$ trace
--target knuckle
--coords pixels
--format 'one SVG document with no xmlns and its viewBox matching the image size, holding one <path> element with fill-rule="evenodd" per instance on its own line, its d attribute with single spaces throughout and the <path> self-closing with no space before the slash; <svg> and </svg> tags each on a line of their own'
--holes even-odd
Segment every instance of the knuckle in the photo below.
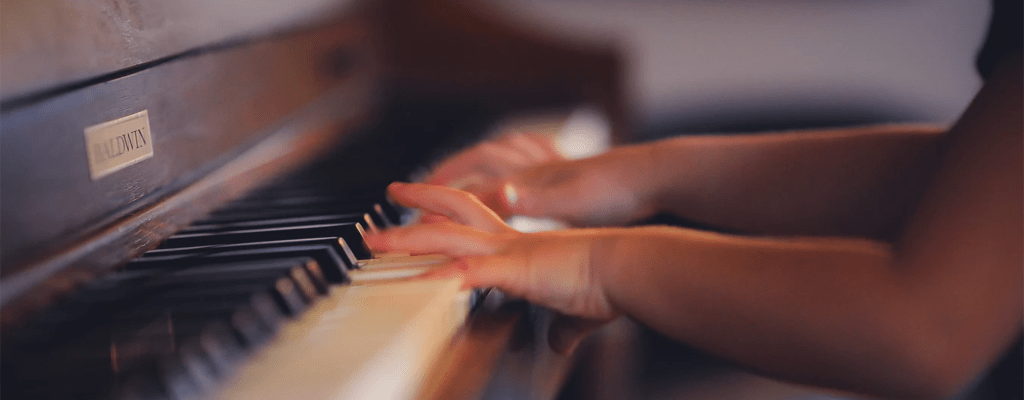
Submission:
<svg viewBox="0 0 1024 400">
<path fill-rule="evenodd" d="M 502 147 L 494 143 L 490 142 L 486 142 L 481 144 L 477 147 L 476 151 L 483 154 L 495 154 L 501 152 Z"/>
</svg>

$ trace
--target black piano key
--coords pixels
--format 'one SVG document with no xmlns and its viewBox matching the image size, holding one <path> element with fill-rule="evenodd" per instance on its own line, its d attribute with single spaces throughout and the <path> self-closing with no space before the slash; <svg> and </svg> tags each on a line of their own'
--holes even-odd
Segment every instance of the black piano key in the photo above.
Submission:
<svg viewBox="0 0 1024 400">
<path fill-rule="evenodd" d="M 350 213 L 346 214 L 335 214 L 319 215 L 285 218 L 258 218 L 227 222 L 210 222 L 200 221 L 177 233 L 208 233 L 247 229 L 263 229 L 268 228 L 322 224 L 343 223 L 350 222 L 363 223 L 368 216 L 366 213 Z M 363 228 L 369 229 L 368 225 Z"/>
<path fill-rule="evenodd" d="M 249 229 L 216 233 L 203 233 L 172 235 L 159 248 L 187 247 L 255 242 L 321 237 L 338 237 L 344 239 L 357 258 L 362 259 L 373 258 L 363 240 L 365 233 L 361 225 L 354 223 L 342 223 L 338 224 L 329 224 L 261 229 Z"/>
<path fill-rule="evenodd" d="M 139 259 L 170 256 L 197 256 L 227 252 L 270 249 L 293 246 L 325 246 L 333 249 L 343 263 L 346 269 L 354 269 L 357 265 L 357 260 L 345 240 L 337 237 L 324 237 L 322 238 L 309 238 L 273 241 L 243 243 L 233 244 L 170 248 L 158 248 L 144 253 Z"/>
<path fill-rule="evenodd" d="M 148 361 L 129 374 L 124 387 L 115 387 L 112 391 L 115 399 L 127 399 L 138 398 L 140 393 L 148 398 L 182 400 L 200 398 L 214 390 L 220 377 L 217 369 L 216 362 L 203 346 L 197 340 L 184 344 L 174 352 Z"/>
<path fill-rule="evenodd" d="M 395 215 L 394 219 L 386 210 L 386 207 L 380 203 L 375 203 L 373 206 L 373 211 L 370 215 L 374 220 L 378 227 L 386 229 L 400 224 L 400 216 Z M 392 206 L 387 208 L 393 208 Z"/>
<path fill-rule="evenodd" d="M 227 377 L 235 368 L 238 362 L 244 357 L 245 353 L 237 341 L 232 331 L 226 323 L 221 321 L 214 321 L 203 328 L 195 340 L 201 351 L 205 359 L 213 366 L 213 370 L 218 378 Z"/>
<path fill-rule="evenodd" d="M 279 318 L 267 312 L 265 298 L 253 300 L 259 293 L 270 296 L 284 315 L 296 315 L 320 294 L 325 293 L 327 283 L 312 259 L 304 258 L 285 260 L 265 260 L 231 264 L 212 264 L 200 269 L 191 269 L 166 273 L 159 271 L 134 271 L 114 274 L 105 279 L 95 282 L 73 296 L 67 304 L 42 315 L 31 328 L 24 330 L 21 335 L 40 345 L 55 343 L 73 336 L 78 332 L 97 330 L 97 325 L 116 320 L 116 313 L 125 311 L 125 307 L 142 307 L 148 304 L 164 304 L 170 300 L 185 303 L 196 298 L 206 306 L 213 308 L 219 302 L 252 303 L 270 330 L 276 330 Z M 283 276 L 293 282 L 278 282 Z"/>
<path fill-rule="evenodd" d="M 273 217 L 265 215 L 273 210 L 261 210 L 252 212 L 252 215 L 247 214 L 239 216 L 230 220 L 222 218 L 218 221 L 204 221 L 178 232 L 178 234 L 201 233 L 214 233 L 253 229 L 262 229 L 348 223 L 357 223 L 365 230 L 375 232 L 379 230 L 379 226 L 370 213 L 364 212 L 338 214 L 334 208 L 327 210 L 320 210 L 304 208 L 300 216 Z M 363 207 L 358 210 L 365 210 Z"/>
<path fill-rule="evenodd" d="M 350 282 L 347 272 L 348 265 L 338 254 L 332 246 L 325 245 L 266 247 L 245 250 L 187 253 L 176 255 L 151 256 L 139 258 L 125 266 L 125 270 L 155 269 L 192 268 L 195 264 L 252 262 L 261 260 L 300 257 L 307 257 L 315 260 L 316 264 L 308 266 L 311 274 L 322 275 L 331 283 L 346 283 Z M 325 293 L 327 289 L 326 281 L 322 286 L 317 279 L 318 289 Z M 322 273 L 317 273 L 311 269 L 317 269 Z"/>
<path fill-rule="evenodd" d="M 175 290 L 162 291 L 152 296 L 151 299 L 165 302 L 174 301 L 186 301 L 190 298 L 211 302 L 222 301 L 234 301 L 260 291 L 269 293 L 283 313 L 293 317 L 299 315 L 308 305 L 307 294 L 303 294 L 298 285 L 293 278 L 285 276 L 267 279 L 255 283 L 251 281 L 243 284 L 219 285 L 214 285 L 199 283 L 195 285 L 181 285 L 175 286 Z M 297 276 L 305 272 L 295 272 Z"/>
<path fill-rule="evenodd" d="M 175 262 L 177 260 L 145 259 L 136 260 L 128 265 L 133 267 L 121 274 L 108 278 L 113 285 L 125 280 L 144 281 L 139 283 L 145 285 L 156 285 L 170 283 L 195 283 L 204 284 L 211 281 L 231 281 L 251 278 L 259 274 L 290 270 L 294 267 L 300 267 L 305 273 L 290 272 L 304 294 L 310 299 L 316 298 L 315 293 L 326 294 L 328 289 L 328 281 L 317 261 L 301 252 L 286 254 L 275 257 L 273 253 L 267 253 L 265 257 L 255 257 L 239 260 L 227 258 L 206 257 L 192 258 Z"/>
<path fill-rule="evenodd" d="M 258 316 L 256 311 L 247 306 L 236 310 L 232 313 L 228 321 L 231 330 L 241 343 L 244 346 L 248 348 L 256 348 L 267 342 L 276 332 L 278 327 L 271 327 Z"/>
<path fill-rule="evenodd" d="M 51 378 L 74 376 L 86 366 L 103 366 L 98 370 L 93 370 L 86 374 L 100 380 L 111 373 L 118 374 L 120 369 L 129 370 L 152 359 L 162 357 L 170 351 L 178 351 L 182 365 L 191 383 L 179 382 L 182 390 L 196 390 L 200 393 L 206 390 L 214 383 L 210 378 L 226 374 L 234 363 L 242 357 L 241 345 L 223 324 L 228 323 L 220 319 L 207 320 L 203 318 L 173 319 L 167 314 L 166 321 L 159 317 L 144 319 L 139 322 L 131 321 L 118 328 L 126 320 L 115 320 L 111 331 L 93 330 L 87 336 L 57 350 L 47 361 L 59 367 L 45 375 Z M 117 355 L 118 349 L 131 355 L 123 357 Z M 251 321 L 243 321 L 241 325 L 251 325 Z M 233 314 L 236 318 L 243 314 Z"/>
<path fill-rule="evenodd" d="M 160 279 L 155 283 L 166 282 L 186 282 L 192 285 L 200 285 L 204 286 L 210 281 L 224 280 L 233 282 L 237 279 L 246 279 L 264 273 L 271 275 L 276 271 L 285 272 L 286 276 L 290 277 L 301 295 L 309 302 L 314 301 L 321 294 L 326 292 L 327 283 L 316 262 L 311 259 L 303 259 L 297 266 L 285 267 L 270 262 L 264 263 L 260 262 L 233 264 L 229 265 L 213 264 L 206 266 L 196 266 Z"/>
<path fill-rule="evenodd" d="M 131 342 L 122 337 L 119 342 L 114 338 L 91 332 L 86 336 L 66 345 L 52 348 L 45 352 L 19 357 L 18 372 L 24 374 L 16 379 L 19 387 L 34 398 L 64 399 L 95 398 L 117 383 L 121 378 L 144 365 L 150 364 L 162 357 L 171 356 L 175 350 L 168 334 L 161 337 L 154 336 Z M 195 390 L 194 383 L 189 380 L 185 385 L 191 392 Z"/>
<path fill-rule="evenodd" d="M 171 358 L 166 361 L 154 361 L 133 371 L 125 378 L 111 387 L 103 398 L 114 400 L 179 400 L 193 398 L 198 394 L 196 384 L 192 382 L 187 372 L 180 363 Z"/>
<path fill-rule="evenodd" d="M 261 311 L 254 310 L 250 304 L 237 302 L 231 303 L 211 304 L 205 308 L 194 302 L 191 307 L 179 307 L 175 305 L 166 306 L 162 313 L 167 321 L 167 325 L 173 328 L 177 340 L 181 340 L 192 334 L 204 330 L 211 323 L 224 324 L 238 348 L 254 348 L 260 346 L 268 340 L 276 333 L 279 320 L 283 318 L 277 308 L 273 309 L 274 314 L 258 316 Z M 151 307 L 130 310 L 120 314 L 114 324 L 137 325 L 160 318 L 161 310 Z"/>
<path fill-rule="evenodd" d="M 156 304 L 155 300 L 118 313 L 118 318 L 125 320 L 146 318 L 165 313 L 180 318 L 202 318 L 207 317 L 212 320 L 227 320 L 246 345 L 258 345 L 276 333 L 285 317 L 271 296 L 263 291 L 249 295 L 243 295 L 214 302 L 209 298 L 172 299 L 170 303 Z"/>
<path fill-rule="evenodd" d="M 158 258 L 152 259 L 146 258 L 133 261 L 127 265 L 132 267 L 109 275 L 89 287 L 91 291 L 103 290 L 110 286 L 115 286 L 127 281 L 134 282 L 152 282 L 188 279 L 205 279 L 209 280 L 220 279 L 230 280 L 234 277 L 244 279 L 259 271 L 279 271 L 294 267 L 304 268 L 316 279 L 324 279 L 322 272 L 315 259 L 305 256 L 291 256 L 287 257 L 267 257 L 262 259 L 239 261 L 201 257 L 191 257 L 181 258 L 179 262 Z M 200 274 L 203 278 L 189 278 Z"/>
<path fill-rule="evenodd" d="M 125 381 L 114 386 L 105 397 L 112 400 L 172 400 L 168 392 L 164 389 L 164 385 L 159 381 L 160 377 L 154 372 L 145 372 L 139 371 Z"/>
<path fill-rule="evenodd" d="M 180 400 L 194 398 L 200 394 L 199 386 L 190 378 L 189 374 L 181 363 L 171 359 L 160 364 L 158 371 L 159 376 L 158 378 L 164 386 L 171 399 Z"/>
<path fill-rule="evenodd" d="M 66 360 L 66 367 L 55 369 L 49 377 L 82 378 L 75 371 L 97 365 L 91 362 L 106 358 L 109 365 L 111 341 L 154 346 L 152 351 L 135 356 L 139 359 L 114 376 L 117 383 L 106 397 L 128 399 L 163 399 L 194 398 L 209 392 L 223 375 L 231 371 L 250 348 L 258 347 L 272 337 L 286 317 L 300 314 L 313 300 L 329 291 L 328 283 L 347 283 L 347 270 L 355 267 L 357 259 L 372 258 L 362 239 L 365 231 L 392 226 L 400 222 L 401 210 L 377 196 L 368 196 L 364 193 L 381 193 L 394 176 L 368 168 L 365 174 L 339 179 L 334 173 L 319 173 L 307 179 L 295 179 L 271 189 L 263 190 L 215 212 L 208 218 L 180 232 L 124 269 L 76 294 L 62 312 L 49 313 L 38 326 L 40 332 L 69 328 L 93 333 L 54 341 L 48 360 Z M 305 256 L 310 263 L 281 268 L 283 275 L 262 261 Z M 169 335 L 144 329 L 152 323 L 170 321 L 173 349 L 158 347 Z M 109 377 L 98 372 L 86 375 L 97 380 L 94 387 L 110 387 Z M 53 390 L 67 398 L 76 398 L 69 391 Z M 37 387 L 45 386 L 45 381 L 36 381 Z"/>
<path fill-rule="evenodd" d="M 246 276 L 239 276 L 238 270 L 222 270 L 200 274 L 173 274 L 140 280 L 137 276 L 121 279 L 108 279 L 103 283 L 120 280 L 121 285 L 114 285 L 107 288 L 99 288 L 76 295 L 75 300 L 83 308 L 89 307 L 115 313 L 138 314 L 147 309 L 154 315 L 159 314 L 170 308 L 187 306 L 191 303 L 200 303 L 215 310 L 220 304 L 226 307 L 244 304 L 252 305 L 257 314 L 269 329 L 276 330 L 278 317 L 267 310 L 266 296 L 270 297 L 282 314 L 294 316 L 299 314 L 319 293 L 311 282 L 302 264 L 296 265 L 294 260 L 289 263 L 283 262 L 266 262 L 261 269 L 240 269 Z M 95 324 L 116 321 L 118 316 L 93 313 L 87 321 L 92 321 L 90 330 L 101 330 Z M 64 324 L 64 328 L 74 328 L 81 329 L 86 327 L 69 322 Z"/>
<path fill-rule="evenodd" d="M 123 345 L 130 349 L 131 354 L 163 353 L 176 347 L 176 343 L 184 341 L 197 335 L 211 323 L 229 323 L 237 310 L 226 307 L 221 310 L 206 312 L 180 312 L 165 311 L 165 307 L 141 307 L 133 310 L 125 315 L 118 315 L 112 319 L 80 333 L 79 337 L 61 346 L 63 355 L 71 359 L 85 359 L 106 358 L 113 354 L 108 354 L 107 346 Z M 235 305 L 239 310 L 244 309 L 244 305 L 235 300 Z"/>
<path fill-rule="evenodd" d="M 295 207 L 276 207 L 228 209 L 219 211 L 209 215 L 207 219 L 199 222 L 205 224 L 222 224 L 261 219 L 276 219 L 309 218 L 325 215 L 335 214 L 364 213 L 372 210 L 372 203 L 347 205 L 332 203 L 311 204 Z"/>
<path fill-rule="evenodd" d="M 160 247 L 165 248 L 241 243 L 296 239 L 314 237 L 342 237 L 347 239 L 351 231 L 359 229 L 357 223 L 340 223 L 338 224 L 319 224 L 268 228 L 242 229 L 218 232 L 200 233 L 182 233 L 176 234 L 166 239 Z"/>
<path fill-rule="evenodd" d="M 173 352 L 184 344 L 197 341 L 216 363 L 219 371 L 225 371 L 229 364 L 241 359 L 244 353 L 243 347 L 253 348 L 263 343 L 270 333 L 250 318 L 251 314 L 235 312 L 215 316 L 193 315 L 156 315 L 145 318 L 126 318 L 115 321 L 105 328 L 89 331 L 85 336 L 57 349 L 49 359 L 50 363 L 61 366 L 68 372 L 72 374 L 83 366 L 105 366 L 106 371 L 93 372 L 120 374 L 156 358 Z M 60 371 L 51 371 L 51 375 L 60 375 Z"/>
<path fill-rule="evenodd" d="M 108 324 L 108 328 L 113 328 L 113 332 L 118 332 L 132 326 L 139 327 L 156 320 L 162 320 L 178 335 L 188 335 L 202 329 L 206 324 L 217 321 L 224 322 L 230 326 L 229 322 L 244 314 L 239 321 L 255 324 L 255 326 L 244 326 L 245 332 L 240 332 L 240 338 L 251 333 L 254 328 L 266 330 L 257 320 L 253 312 L 244 301 L 236 298 L 231 301 L 219 302 L 212 302 L 208 309 L 197 307 L 179 307 L 175 304 L 152 305 L 148 304 L 120 313 Z M 110 333 L 104 330 L 98 329 L 93 332 Z"/>
</svg>

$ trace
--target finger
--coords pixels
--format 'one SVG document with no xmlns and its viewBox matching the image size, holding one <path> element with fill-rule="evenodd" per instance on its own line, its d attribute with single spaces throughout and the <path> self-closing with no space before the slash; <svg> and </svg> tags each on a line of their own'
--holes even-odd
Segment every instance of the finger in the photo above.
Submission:
<svg viewBox="0 0 1024 400">
<path fill-rule="evenodd" d="M 533 141 L 539 145 L 551 160 L 562 159 L 566 158 L 564 154 L 559 150 L 557 141 L 555 137 L 539 135 L 532 135 Z"/>
<path fill-rule="evenodd" d="M 529 294 L 529 290 L 527 278 L 528 274 L 524 273 L 523 266 L 512 259 L 504 256 L 485 255 L 477 256 L 462 257 L 453 261 L 449 268 L 456 270 L 464 278 L 464 288 L 483 288 L 494 287 L 514 297 L 524 298 Z"/>
<path fill-rule="evenodd" d="M 442 279 L 458 277 L 464 279 L 463 268 L 459 267 L 456 262 L 451 262 L 438 267 L 428 269 L 427 271 L 419 275 L 418 278 L 427 279 Z"/>
<path fill-rule="evenodd" d="M 440 222 L 431 224 L 420 224 L 406 227 L 392 228 L 379 234 L 367 235 L 365 239 L 368 246 L 377 251 L 390 252 L 400 251 L 409 253 L 413 255 L 439 253 L 455 257 L 492 254 L 498 249 L 498 242 L 494 234 L 490 233 L 452 222 Z"/>
<path fill-rule="evenodd" d="M 425 182 L 436 185 L 450 186 L 452 182 L 463 180 L 465 176 L 476 174 L 491 178 L 504 176 L 529 164 L 529 159 L 518 153 L 510 147 L 493 143 L 487 142 L 459 154 L 443 162 Z"/>
<path fill-rule="evenodd" d="M 568 354 L 575 350 L 579 343 L 590 334 L 608 322 L 609 321 L 576 317 L 559 314 L 552 322 L 548 330 L 548 342 L 553 351 L 559 354 Z"/>
<path fill-rule="evenodd" d="M 428 279 L 438 279 L 456 277 L 460 277 L 463 281 L 463 289 L 475 289 L 492 287 L 496 287 L 504 291 L 506 285 L 502 284 L 505 280 L 504 273 L 501 279 L 496 279 L 480 274 L 480 270 L 487 264 L 500 264 L 498 260 L 483 258 L 488 256 L 480 257 L 466 257 L 453 260 L 443 265 L 429 270 L 418 276 L 419 278 Z M 501 266 L 485 268 L 489 271 L 495 272 L 506 269 Z M 509 294 L 516 295 L 516 294 L 506 291 Z"/>
<path fill-rule="evenodd" d="M 400 204 L 407 207 L 420 208 L 430 213 L 443 215 L 456 222 L 489 232 L 500 232 L 510 229 L 498 215 L 473 195 L 467 192 L 445 187 L 414 183 L 408 184 L 396 182 L 389 186 L 388 191 L 392 198 Z"/>
<path fill-rule="evenodd" d="M 561 182 L 551 176 L 561 177 L 565 175 L 559 165 L 545 165 L 532 169 L 503 182 L 500 191 L 500 205 L 494 208 L 507 210 L 511 214 L 515 214 L 536 217 L 547 217 L 546 210 L 550 205 L 547 194 L 554 186 L 558 186 Z M 586 201 L 579 198 L 571 198 L 572 201 Z M 554 198 L 553 201 L 565 201 L 570 199 L 562 199 Z"/>
<path fill-rule="evenodd" d="M 429 184 L 445 186 L 451 182 L 476 171 L 479 164 L 484 161 L 482 156 L 474 149 L 470 149 L 457 154 L 448 158 L 433 170 L 430 175 L 424 182 Z"/>
<path fill-rule="evenodd" d="M 491 169 L 484 170 L 490 172 L 498 176 L 503 176 L 532 163 L 529 157 L 519 152 L 515 147 L 500 143 L 489 143 L 478 145 L 478 150 L 483 158 L 488 161 L 485 166 Z"/>
<path fill-rule="evenodd" d="M 494 208 L 507 209 L 509 213 L 535 217 L 542 217 L 562 219 L 572 216 L 576 211 L 587 207 L 583 202 L 592 202 L 604 200 L 582 190 L 582 182 L 578 168 L 574 163 L 558 163 L 534 169 L 505 182 L 501 190 L 501 204 Z M 601 192 L 597 195 L 606 195 Z"/>
<path fill-rule="evenodd" d="M 562 157 L 558 154 L 551 139 L 542 135 L 534 134 L 518 134 L 507 137 L 506 142 L 508 145 L 513 147 L 526 156 L 535 162 L 543 162 Z"/>
<path fill-rule="evenodd" d="M 495 178 L 478 173 L 471 173 L 451 181 L 441 186 L 444 186 L 456 189 L 468 191 L 470 187 L 485 185 L 494 180 Z"/>
<path fill-rule="evenodd" d="M 550 217 L 547 214 L 547 209 L 549 205 L 546 199 L 546 188 L 540 187 L 536 187 L 519 182 L 508 181 L 504 183 L 501 187 L 500 191 L 497 195 L 497 203 L 494 208 L 505 211 L 508 214 L 514 214 L 535 217 Z M 582 199 L 577 199 L 580 201 L 586 201 Z"/>
<path fill-rule="evenodd" d="M 497 215 L 501 220 L 505 221 L 511 216 L 511 212 L 505 207 L 505 202 L 502 198 L 501 188 L 503 187 L 503 182 L 498 182 L 493 181 L 476 184 L 471 184 L 461 189 L 473 195 L 482 203 Z"/>
<path fill-rule="evenodd" d="M 443 215 L 439 214 L 430 213 L 426 213 L 421 216 L 419 222 L 422 223 L 427 224 L 445 222 L 450 222 L 451 220 L 447 217 Z"/>
</svg>

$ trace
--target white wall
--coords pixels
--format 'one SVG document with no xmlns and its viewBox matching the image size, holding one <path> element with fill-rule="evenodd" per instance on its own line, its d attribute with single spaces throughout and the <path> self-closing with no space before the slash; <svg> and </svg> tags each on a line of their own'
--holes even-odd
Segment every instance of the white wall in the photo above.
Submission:
<svg viewBox="0 0 1024 400">
<path fill-rule="evenodd" d="M 491 0 L 532 26 L 555 35 L 582 40 L 613 40 L 619 44 L 627 58 L 629 92 L 642 126 L 718 108 L 773 109 L 872 107 L 890 111 L 904 120 L 951 122 L 958 116 L 981 84 L 972 64 L 988 23 L 990 4 L 985 0 L 909 0 L 903 1 L 845 0 L 736 0 L 672 1 Z"/>
</svg>

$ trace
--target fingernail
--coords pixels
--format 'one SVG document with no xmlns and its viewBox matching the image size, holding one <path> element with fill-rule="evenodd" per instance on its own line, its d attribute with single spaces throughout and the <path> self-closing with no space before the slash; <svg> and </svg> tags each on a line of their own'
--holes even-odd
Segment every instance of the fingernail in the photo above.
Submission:
<svg viewBox="0 0 1024 400">
<path fill-rule="evenodd" d="M 519 199 L 519 195 L 517 191 L 514 186 L 510 183 L 506 183 L 503 187 L 503 194 L 505 198 L 506 203 L 510 206 L 514 206 L 518 203 Z"/>
<path fill-rule="evenodd" d="M 400 188 L 405 186 L 406 184 L 406 183 L 398 181 L 393 181 L 389 186 L 393 188 Z"/>
</svg>

